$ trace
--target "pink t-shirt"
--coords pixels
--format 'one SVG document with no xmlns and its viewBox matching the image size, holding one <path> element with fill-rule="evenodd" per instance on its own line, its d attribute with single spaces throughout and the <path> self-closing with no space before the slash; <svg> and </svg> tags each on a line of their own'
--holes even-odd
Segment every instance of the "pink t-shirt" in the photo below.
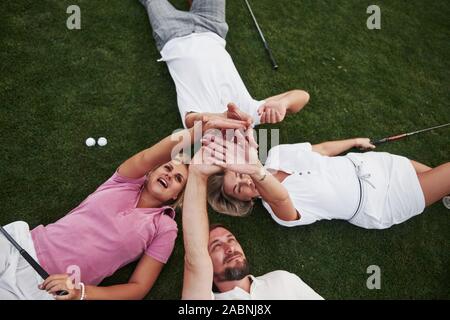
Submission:
<svg viewBox="0 0 450 320">
<path fill-rule="evenodd" d="M 46 226 L 40 225 L 31 231 L 32 236 L 38 259 L 44 268 L 51 274 L 57 274 L 66 273 L 69 266 L 79 266 L 81 273 L 81 281 L 87 284 L 96 285 L 123 266 L 139 258 L 143 253 L 165 264 L 172 252 L 177 234 L 177 226 L 174 220 L 175 213 L 171 207 L 153 208 L 136 208 L 146 177 L 134 179 L 124 177 L 116 173 L 67 215 L 56 222 Z"/>
</svg>

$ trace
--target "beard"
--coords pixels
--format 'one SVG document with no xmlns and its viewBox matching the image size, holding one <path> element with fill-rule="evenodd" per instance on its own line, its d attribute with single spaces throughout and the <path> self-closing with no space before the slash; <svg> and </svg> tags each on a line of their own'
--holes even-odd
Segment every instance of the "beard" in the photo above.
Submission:
<svg viewBox="0 0 450 320">
<path fill-rule="evenodd" d="M 243 261 L 238 263 L 233 267 L 229 267 L 220 273 L 214 273 L 217 282 L 232 281 L 240 280 L 249 275 L 250 271 L 249 269 L 249 265 L 247 259 L 243 259 Z"/>
</svg>

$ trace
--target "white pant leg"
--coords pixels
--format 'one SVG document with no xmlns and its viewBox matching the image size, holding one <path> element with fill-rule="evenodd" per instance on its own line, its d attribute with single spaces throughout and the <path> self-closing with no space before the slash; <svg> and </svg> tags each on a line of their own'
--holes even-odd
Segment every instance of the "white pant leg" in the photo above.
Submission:
<svg viewBox="0 0 450 320">
<path fill-rule="evenodd" d="M 0 300 L 14 300 L 18 299 L 17 295 L 12 291 L 8 285 L 5 285 L 5 279 L 9 278 L 9 267 L 10 263 L 9 259 L 11 254 L 10 251 L 9 243 L 6 238 L 2 235 L 0 235 Z"/>
<path fill-rule="evenodd" d="M 2 235 L 0 235 L 0 299 L 15 300 L 45 300 L 54 299 L 51 295 L 44 291 L 39 289 L 38 286 L 43 281 L 37 273 L 20 254 L 16 248 Z M 10 224 L 4 227 L 9 234 L 29 253 L 32 257 L 36 259 L 36 254 L 28 225 L 24 222 L 19 221 Z"/>
</svg>

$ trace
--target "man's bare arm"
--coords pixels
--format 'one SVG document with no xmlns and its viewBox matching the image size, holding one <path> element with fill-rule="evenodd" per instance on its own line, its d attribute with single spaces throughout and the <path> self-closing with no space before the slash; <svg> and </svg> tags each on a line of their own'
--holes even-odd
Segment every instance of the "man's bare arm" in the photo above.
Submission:
<svg viewBox="0 0 450 320">
<path fill-rule="evenodd" d="M 209 225 L 207 209 L 207 184 L 208 176 L 217 170 L 211 172 L 212 166 L 190 164 L 189 174 L 184 197 L 182 222 L 185 253 L 184 274 L 182 299 L 206 300 L 211 299 L 212 286 L 213 280 L 213 266 L 208 252 L 209 230 Z M 203 147 L 197 153 L 192 162 L 197 163 L 196 161 L 201 158 Z"/>
<path fill-rule="evenodd" d="M 285 119 L 286 114 L 296 113 L 300 111 L 308 103 L 310 98 L 309 94 L 305 91 L 296 89 L 298 90 L 293 90 L 277 95 L 270 97 L 265 99 L 265 103 L 259 107 L 258 112 L 260 119 L 261 123 L 276 123 L 280 122 Z"/>
<path fill-rule="evenodd" d="M 191 128 L 197 121 L 208 121 L 216 118 L 229 119 L 243 121 L 246 126 L 250 126 L 253 121 L 252 117 L 246 113 L 240 110 L 238 106 L 235 103 L 231 102 L 227 106 L 227 111 L 220 113 L 204 113 L 190 112 L 186 114 L 185 119 L 185 123 L 187 128 Z"/>
</svg>

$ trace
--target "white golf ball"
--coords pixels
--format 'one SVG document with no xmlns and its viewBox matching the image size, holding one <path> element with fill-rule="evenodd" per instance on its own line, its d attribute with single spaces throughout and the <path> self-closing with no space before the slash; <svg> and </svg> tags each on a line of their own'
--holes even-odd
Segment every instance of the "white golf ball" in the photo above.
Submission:
<svg viewBox="0 0 450 320">
<path fill-rule="evenodd" d="M 91 147 L 95 145 L 96 143 L 95 139 L 92 138 L 92 137 L 88 137 L 90 138 L 87 138 L 85 142 L 88 147 Z"/>
<path fill-rule="evenodd" d="M 99 146 L 105 146 L 107 143 L 107 139 L 103 137 L 100 137 L 97 142 Z"/>
</svg>

